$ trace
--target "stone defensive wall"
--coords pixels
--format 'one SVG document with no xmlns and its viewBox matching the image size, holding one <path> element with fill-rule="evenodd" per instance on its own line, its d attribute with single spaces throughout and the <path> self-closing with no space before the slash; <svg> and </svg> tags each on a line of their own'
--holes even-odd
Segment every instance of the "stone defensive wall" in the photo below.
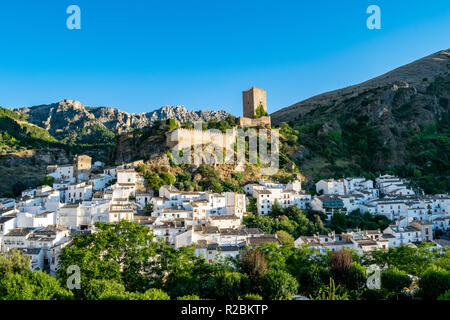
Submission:
<svg viewBox="0 0 450 320">
<path fill-rule="evenodd" d="M 235 143 L 237 135 L 237 131 L 234 127 L 231 133 L 223 133 L 218 130 L 210 129 L 206 130 L 192 129 L 179 128 L 166 133 L 166 145 L 170 148 L 177 147 L 178 150 L 198 145 L 205 145 L 212 144 L 220 148 L 233 148 L 233 144 Z"/>
<path fill-rule="evenodd" d="M 270 129 L 271 127 L 271 120 L 270 116 L 265 116 L 258 118 L 240 117 L 238 120 L 239 125 L 244 128 L 263 128 Z"/>
</svg>

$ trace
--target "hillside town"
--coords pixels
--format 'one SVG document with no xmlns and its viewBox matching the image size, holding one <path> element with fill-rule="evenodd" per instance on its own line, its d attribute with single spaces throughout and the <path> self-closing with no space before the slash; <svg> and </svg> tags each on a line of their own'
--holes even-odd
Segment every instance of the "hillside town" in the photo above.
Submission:
<svg viewBox="0 0 450 320">
<path fill-rule="evenodd" d="M 142 161 L 108 167 L 86 155 L 74 156 L 73 164 L 48 166 L 48 176 L 53 178 L 52 186 L 46 185 L 24 191 L 18 199 L 6 198 L 0 199 L 0 251 L 5 252 L 18 248 L 31 258 L 31 270 L 43 270 L 54 275 L 58 267 L 58 258 L 64 248 L 70 245 L 75 234 L 95 232 L 95 222 L 114 223 L 124 220 L 132 221 L 152 229 L 155 235 L 174 248 L 194 246 L 196 255 L 202 256 L 210 262 L 229 257 L 235 257 L 246 247 L 268 242 L 282 245 L 276 234 L 266 234 L 258 228 L 248 228 L 243 223 L 243 218 L 248 215 L 268 215 L 275 204 L 284 207 L 295 206 L 300 209 L 322 211 L 330 220 L 336 212 L 349 213 L 355 210 L 373 215 L 382 215 L 393 221 L 385 230 L 350 230 L 341 234 L 302 236 L 295 240 L 296 248 L 306 244 L 322 253 L 348 248 L 362 253 L 425 241 L 432 242 L 435 249 L 444 246 L 449 242 L 434 240 L 433 235 L 437 230 L 450 231 L 450 196 L 446 194 L 432 195 L 419 194 L 408 187 L 408 182 L 395 176 L 383 175 L 373 181 L 362 178 L 329 179 L 316 182 L 316 195 L 312 196 L 303 190 L 301 182 L 296 179 L 286 185 L 262 180 L 244 186 L 245 194 L 233 192 L 215 193 L 209 191 L 193 192 L 181 191 L 172 185 L 161 186 L 157 195 L 146 188 L 143 176 L 136 169 Z M 256 212 L 247 212 L 252 198 L 256 204 Z"/>
</svg>

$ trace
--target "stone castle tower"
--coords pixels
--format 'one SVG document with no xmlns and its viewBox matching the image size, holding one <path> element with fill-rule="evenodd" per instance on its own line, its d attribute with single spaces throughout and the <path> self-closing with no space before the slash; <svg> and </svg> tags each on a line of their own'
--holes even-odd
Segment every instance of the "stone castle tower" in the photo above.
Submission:
<svg viewBox="0 0 450 320">
<path fill-rule="evenodd" d="M 257 107 L 261 104 L 267 113 L 266 90 L 253 87 L 243 92 L 243 117 L 254 118 L 255 116 Z"/>
<path fill-rule="evenodd" d="M 253 87 L 243 92 L 243 117 L 240 117 L 238 121 L 239 125 L 244 128 L 252 127 L 261 128 L 271 128 L 271 121 L 270 116 L 266 116 L 256 117 L 256 111 L 259 105 L 263 106 L 265 112 L 267 113 L 266 90 Z"/>
<path fill-rule="evenodd" d="M 80 174 L 88 172 L 91 168 L 92 159 L 90 156 L 84 155 L 75 155 L 74 158 L 73 165 L 74 169 L 73 173 L 76 180 L 78 180 Z"/>
</svg>

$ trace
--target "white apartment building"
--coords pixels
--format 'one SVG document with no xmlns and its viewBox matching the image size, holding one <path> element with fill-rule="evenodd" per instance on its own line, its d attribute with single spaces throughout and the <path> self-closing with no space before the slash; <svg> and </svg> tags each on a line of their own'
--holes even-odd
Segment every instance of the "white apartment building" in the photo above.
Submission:
<svg viewBox="0 0 450 320">
<path fill-rule="evenodd" d="M 291 206 L 296 206 L 301 209 L 306 209 L 310 207 L 311 203 L 311 195 L 301 192 L 301 185 L 300 181 L 295 181 L 289 184 L 280 186 L 279 184 L 271 185 L 269 187 L 265 186 L 261 189 L 257 189 L 253 188 L 253 197 L 256 198 L 257 210 L 259 215 L 263 215 L 268 214 L 272 210 L 272 206 L 277 202 L 281 207 L 285 208 Z"/>
</svg>

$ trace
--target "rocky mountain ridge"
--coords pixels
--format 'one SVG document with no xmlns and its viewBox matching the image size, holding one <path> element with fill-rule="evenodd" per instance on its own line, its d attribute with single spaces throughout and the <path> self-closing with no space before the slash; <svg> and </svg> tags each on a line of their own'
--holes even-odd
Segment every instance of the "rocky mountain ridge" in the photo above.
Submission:
<svg viewBox="0 0 450 320">
<path fill-rule="evenodd" d="M 95 125 L 103 127 L 115 133 L 127 132 L 134 129 L 140 129 L 148 126 L 157 121 L 161 121 L 171 118 L 179 121 L 182 123 L 187 122 L 202 121 L 206 122 L 213 119 L 219 120 L 223 120 L 231 114 L 223 110 L 215 111 L 189 111 L 183 106 L 163 106 L 162 108 L 146 113 L 130 113 L 111 107 L 88 107 L 77 101 L 66 99 L 57 103 L 35 106 L 28 108 L 21 108 L 14 110 L 26 116 L 28 122 L 32 123 L 46 129 L 57 138 L 59 138 L 66 133 L 71 130 L 86 128 Z"/>
</svg>

